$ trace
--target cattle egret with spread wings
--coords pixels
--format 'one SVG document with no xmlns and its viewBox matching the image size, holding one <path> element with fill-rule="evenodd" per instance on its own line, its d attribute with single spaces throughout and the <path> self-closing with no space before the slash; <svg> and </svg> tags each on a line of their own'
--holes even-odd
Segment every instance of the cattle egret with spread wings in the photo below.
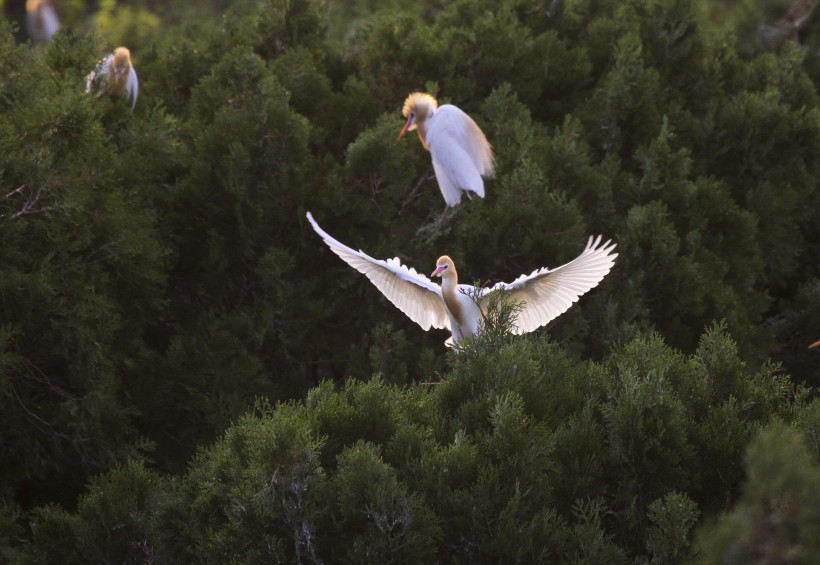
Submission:
<svg viewBox="0 0 820 565">
<path fill-rule="evenodd" d="M 456 206 L 461 200 L 463 191 L 469 198 L 471 192 L 484 199 L 485 193 L 482 176 L 490 177 L 494 174 L 493 155 L 492 149 L 481 130 L 474 120 L 457 107 L 449 104 L 439 107 L 435 98 L 428 94 L 417 92 L 409 95 L 404 104 L 402 112 L 407 121 L 399 135 L 400 139 L 409 131 L 416 130 L 423 146 L 431 153 L 433 166 L 438 184 L 447 206 Z"/>
<path fill-rule="evenodd" d="M 344 245 L 323 231 L 308 211 L 307 217 L 312 226 L 334 253 L 369 279 L 394 305 L 425 330 L 436 328 L 449 330 L 453 336 L 444 343 L 456 347 L 465 339 L 475 335 L 480 331 L 482 314 L 486 309 L 491 292 L 507 290 L 512 300 L 521 305 L 511 331 L 516 334 L 528 333 L 546 324 L 567 310 L 581 296 L 593 288 L 608 274 L 617 256 L 613 251 L 616 245 L 608 241 L 602 244 L 601 237 L 591 237 L 582 253 L 572 261 L 554 269 L 541 268 L 519 277 L 511 283 L 499 283 L 490 288 L 479 288 L 459 283 L 454 262 L 447 256 L 440 257 L 431 276 L 439 276 L 443 280 L 440 286 L 416 271 L 401 264 L 398 258 L 378 260 Z"/>
<path fill-rule="evenodd" d="M 96 92 L 98 96 L 106 92 L 115 95 L 124 95 L 132 101 L 131 110 L 133 111 L 137 100 L 139 85 L 137 74 L 132 64 L 130 51 L 124 47 L 118 47 L 113 53 L 100 61 L 93 71 L 86 76 L 86 93 Z"/>
</svg>

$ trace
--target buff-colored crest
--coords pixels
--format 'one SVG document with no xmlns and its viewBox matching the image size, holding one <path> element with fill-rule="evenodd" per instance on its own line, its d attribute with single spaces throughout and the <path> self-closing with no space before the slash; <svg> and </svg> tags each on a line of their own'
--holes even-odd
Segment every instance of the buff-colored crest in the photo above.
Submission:
<svg viewBox="0 0 820 565">
<path fill-rule="evenodd" d="M 403 105 L 402 114 L 405 118 L 409 116 L 410 112 L 415 110 L 418 114 L 421 107 L 428 109 L 424 114 L 428 114 L 432 110 L 437 109 L 438 105 L 437 100 L 432 96 L 426 93 L 418 92 L 414 92 L 407 97 Z"/>
<path fill-rule="evenodd" d="M 121 68 L 127 68 L 131 67 L 131 63 L 130 50 L 124 47 L 119 47 L 115 49 L 114 54 L 113 67 L 118 69 Z"/>
</svg>

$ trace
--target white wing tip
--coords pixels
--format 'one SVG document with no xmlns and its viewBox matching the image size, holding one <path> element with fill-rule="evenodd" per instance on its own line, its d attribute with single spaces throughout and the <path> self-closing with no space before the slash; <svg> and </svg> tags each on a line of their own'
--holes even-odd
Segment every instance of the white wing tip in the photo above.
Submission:
<svg viewBox="0 0 820 565">
<path fill-rule="evenodd" d="M 131 111 L 133 112 L 136 104 L 139 93 L 139 80 L 135 70 L 132 66 L 129 70 L 129 74 L 127 84 L 128 95 L 132 102 Z"/>
<path fill-rule="evenodd" d="M 611 239 L 606 240 L 603 244 L 600 243 L 602 239 L 602 235 L 595 236 L 591 235 L 589 237 L 587 245 L 585 251 L 590 250 L 602 250 L 609 251 L 615 248 L 617 244 L 613 243 Z"/>
</svg>

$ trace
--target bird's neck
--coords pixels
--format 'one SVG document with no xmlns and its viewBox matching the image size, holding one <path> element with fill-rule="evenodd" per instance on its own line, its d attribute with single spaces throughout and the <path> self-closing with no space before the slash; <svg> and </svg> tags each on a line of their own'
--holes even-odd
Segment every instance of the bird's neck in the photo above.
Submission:
<svg viewBox="0 0 820 565">
<path fill-rule="evenodd" d="M 462 306 L 458 298 L 458 288 L 457 279 L 454 275 L 450 277 L 447 277 L 442 280 L 442 297 L 448 310 L 460 325 L 463 324 L 464 318 L 464 314 Z"/>
<path fill-rule="evenodd" d="M 123 92 L 127 82 L 128 72 L 126 72 L 121 75 L 117 75 L 115 68 L 112 65 L 109 71 L 108 86 L 109 91 L 114 94 L 120 94 Z"/>
<path fill-rule="evenodd" d="M 424 148 L 429 151 L 430 150 L 429 146 L 426 141 L 426 123 L 422 123 L 417 126 L 416 130 L 418 134 L 420 140 Z"/>
<path fill-rule="evenodd" d="M 424 104 L 418 108 L 417 113 L 416 127 L 418 135 L 424 148 L 429 151 L 430 149 L 429 145 L 426 140 L 429 122 L 434 116 L 436 109 L 435 107 L 428 104 Z"/>
</svg>

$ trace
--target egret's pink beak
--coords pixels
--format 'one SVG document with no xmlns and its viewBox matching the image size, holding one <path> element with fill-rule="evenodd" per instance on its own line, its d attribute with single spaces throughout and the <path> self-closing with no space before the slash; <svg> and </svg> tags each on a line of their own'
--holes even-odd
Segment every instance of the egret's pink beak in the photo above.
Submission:
<svg viewBox="0 0 820 565">
<path fill-rule="evenodd" d="M 435 270 L 432 272 L 431 277 L 439 276 L 441 272 L 442 272 L 448 267 L 445 265 L 440 265 L 442 266 L 437 266 Z"/>
<path fill-rule="evenodd" d="M 809 346 L 809 350 L 810 349 L 820 348 L 820 341 L 816 341 Z"/>
<path fill-rule="evenodd" d="M 403 128 L 399 134 L 398 138 L 401 139 L 407 132 L 412 125 L 413 123 L 413 119 L 412 117 L 407 119 L 407 121 Z"/>
</svg>

